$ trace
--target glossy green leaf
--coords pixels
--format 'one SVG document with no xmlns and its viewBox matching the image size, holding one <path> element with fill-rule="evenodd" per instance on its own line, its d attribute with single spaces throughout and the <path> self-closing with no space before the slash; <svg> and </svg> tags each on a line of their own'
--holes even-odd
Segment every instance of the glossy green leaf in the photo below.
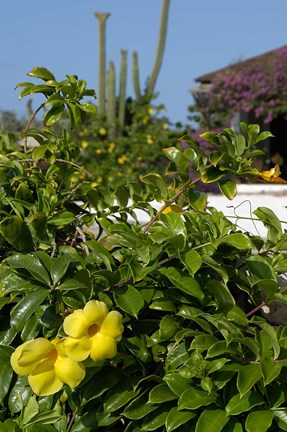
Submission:
<svg viewBox="0 0 287 432">
<path fill-rule="evenodd" d="M 178 411 L 177 407 L 173 407 L 169 412 L 166 418 L 165 424 L 166 430 L 167 432 L 171 432 L 175 430 L 186 423 L 191 419 L 195 417 L 196 417 L 196 413 L 189 411 L 183 411 L 185 410 Z"/>
<path fill-rule="evenodd" d="M 232 233 L 221 238 L 216 241 L 216 245 L 223 244 L 227 244 L 232 246 L 240 250 L 250 249 L 254 246 L 250 239 L 246 234 L 238 233 Z"/>
<path fill-rule="evenodd" d="M 218 183 L 219 188 L 224 195 L 230 200 L 234 199 L 237 193 L 237 188 L 236 183 L 229 179 L 221 179 Z"/>
<path fill-rule="evenodd" d="M 263 377 L 263 381 L 265 386 L 269 384 L 278 377 L 284 364 L 276 362 L 274 359 L 264 358 L 263 357 L 260 361 L 261 372 Z"/>
<path fill-rule="evenodd" d="M 71 262 L 70 258 L 67 256 L 63 255 L 54 260 L 51 267 L 50 272 L 53 283 L 53 284 L 57 284 L 63 277 L 66 273 L 69 266 Z"/>
<path fill-rule="evenodd" d="M 219 281 L 213 280 L 209 280 L 207 284 L 206 283 L 206 287 L 210 293 L 214 296 L 216 301 L 218 305 L 225 304 L 235 305 L 235 301 L 227 286 L 226 285 Z"/>
<path fill-rule="evenodd" d="M 167 268 L 162 268 L 158 271 L 167 277 L 172 283 L 177 288 L 185 293 L 195 297 L 201 300 L 204 298 L 204 294 L 201 289 L 197 281 L 193 278 L 189 276 L 177 269 L 173 267 Z"/>
<path fill-rule="evenodd" d="M 262 221 L 264 225 L 267 229 L 268 230 L 267 237 L 271 242 L 276 243 L 281 239 L 282 235 L 282 226 L 280 221 L 274 212 L 270 208 L 264 207 L 258 207 L 253 213 Z"/>
<path fill-rule="evenodd" d="M 55 78 L 52 72 L 51 72 L 47 69 L 43 67 L 34 67 L 27 75 L 31 77 L 39 78 L 44 80 L 45 81 L 51 80 L 55 80 Z"/>
<path fill-rule="evenodd" d="M 51 281 L 50 282 L 50 277 L 45 267 L 37 258 L 37 257 L 31 254 L 16 254 L 7 258 L 6 260 L 13 268 L 22 270 L 26 270 L 30 273 L 33 278 L 42 283 L 49 285 Z"/>
<path fill-rule="evenodd" d="M 149 413 L 153 411 L 157 408 L 157 405 L 149 404 L 147 404 L 147 391 L 146 391 L 136 398 L 124 409 L 123 414 L 126 417 L 130 419 L 140 419 L 144 417 Z"/>
<path fill-rule="evenodd" d="M 171 391 L 167 385 L 163 383 L 156 386 L 150 391 L 149 396 L 148 403 L 155 403 L 153 404 L 164 403 L 178 398 L 177 397 L 172 391 Z"/>
<path fill-rule="evenodd" d="M 195 273 L 199 270 L 202 264 L 202 260 L 200 254 L 195 250 L 191 250 L 184 254 L 181 258 L 182 261 L 189 271 L 192 277 L 193 276 L 194 278 Z"/>
<path fill-rule="evenodd" d="M 172 392 L 179 397 L 181 396 L 183 392 L 189 388 L 191 383 L 190 381 L 191 380 L 184 377 L 175 371 L 174 373 L 166 374 L 164 378 L 165 381 Z"/>
<path fill-rule="evenodd" d="M 133 387 L 129 382 L 125 381 L 118 384 L 111 389 L 106 398 L 103 405 L 104 411 L 108 413 L 113 412 L 117 410 L 125 405 L 131 400 L 135 398 L 139 394 L 140 389 L 136 390 Z"/>
<path fill-rule="evenodd" d="M 194 387 L 191 387 L 184 391 L 184 392 L 179 399 L 178 404 L 178 406 L 179 410 L 186 409 L 194 410 L 199 408 L 203 406 L 209 405 L 217 400 L 217 395 L 214 393 L 209 393 L 205 391 L 200 390 Z"/>
<path fill-rule="evenodd" d="M 88 113 L 92 113 L 92 114 L 96 113 L 97 108 L 96 107 L 96 106 L 92 104 L 87 102 L 83 102 L 80 107 L 81 109 L 82 110 Z"/>
<path fill-rule="evenodd" d="M 225 425 L 228 421 L 228 417 L 226 417 L 226 413 L 224 410 L 218 409 L 205 409 L 201 414 L 197 422 L 195 432 L 220 432 Z"/>
<path fill-rule="evenodd" d="M 274 414 L 272 411 L 268 410 L 261 410 L 257 411 L 254 411 L 248 414 L 248 416 L 245 422 L 245 427 L 247 432 L 264 432 L 268 431 L 271 424 L 273 420 Z"/>
<path fill-rule="evenodd" d="M 55 125 L 63 114 L 65 109 L 65 107 L 64 103 L 60 104 L 54 105 L 48 110 L 47 110 L 44 116 L 43 121 L 45 125 L 46 126 L 50 127 Z"/>
<path fill-rule="evenodd" d="M 157 430 L 164 425 L 168 414 L 170 410 L 170 408 L 169 404 L 165 404 L 163 405 L 162 405 L 154 411 L 148 414 L 147 415 L 144 419 L 141 427 L 142 431 L 155 431 Z"/>
<path fill-rule="evenodd" d="M 11 312 L 11 326 L 17 330 L 17 331 L 21 331 L 28 318 L 34 313 L 36 308 L 46 299 L 50 291 L 41 289 L 35 292 L 28 294 L 18 302 Z"/>
<path fill-rule="evenodd" d="M 25 406 L 23 414 L 23 424 L 25 425 L 27 424 L 37 415 L 39 411 L 39 407 L 37 402 L 35 396 L 32 396 L 28 401 L 26 405 Z"/>
<path fill-rule="evenodd" d="M 9 390 L 13 375 L 13 371 L 10 365 L 10 361 L 4 360 L 3 362 L 3 358 L 1 355 L 0 362 L 0 380 L 1 384 L 0 389 L 0 403 L 2 404 L 4 399 L 7 394 Z M 9 348 L 11 347 L 6 347 Z"/>
<path fill-rule="evenodd" d="M 16 249 L 16 250 L 26 252 L 33 251 L 34 247 L 31 234 L 29 229 L 27 225 L 20 217 L 15 215 L 16 216 L 10 216 L 3 219 L 0 224 L 0 232 L 6 241 Z"/>
<path fill-rule="evenodd" d="M 218 342 L 218 338 L 215 337 L 215 336 L 208 334 L 203 334 L 196 336 L 193 340 L 191 344 L 190 349 L 195 349 L 206 350 L 210 348 L 214 343 Z"/>
<path fill-rule="evenodd" d="M 76 221 L 76 217 L 75 216 L 72 212 L 64 211 L 59 211 L 53 216 L 48 218 L 48 223 L 52 225 L 58 225 L 58 226 L 70 224 L 71 222 L 75 222 Z"/>
<path fill-rule="evenodd" d="M 242 396 L 250 390 L 255 384 L 257 382 L 262 379 L 262 373 L 261 375 L 260 365 L 251 364 L 249 365 L 243 365 L 239 371 L 238 373 L 237 380 L 237 387 L 241 395 Z"/>
<path fill-rule="evenodd" d="M 247 266 L 250 273 L 250 278 L 253 284 L 256 284 L 259 280 L 268 279 L 277 281 L 277 279 L 272 267 L 266 258 L 263 257 L 258 255 L 252 255 L 245 260 Z"/>
<path fill-rule="evenodd" d="M 114 298 L 116 303 L 118 307 L 132 316 L 137 317 L 140 310 L 144 305 L 144 301 L 142 297 L 138 291 L 131 285 L 127 284 L 116 288 L 114 292 Z"/>
<path fill-rule="evenodd" d="M 244 412 L 251 410 L 253 407 L 264 404 L 264 400 L 260 394 L 255 392 L 256 391 L 248 391 L 250 392 L 246 393 L 241 397 L 241 394 L 239 393 L 235 395 L 230 399 L 225 408 L 226 412 L 228 416 L 233 415 L 238 415 Z"/>
</svg>

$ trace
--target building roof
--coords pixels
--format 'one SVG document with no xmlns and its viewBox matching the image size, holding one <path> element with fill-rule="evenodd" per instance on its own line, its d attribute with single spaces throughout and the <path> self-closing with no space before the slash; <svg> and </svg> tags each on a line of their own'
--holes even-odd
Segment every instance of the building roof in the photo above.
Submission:
<svg viewBox="0 0 287 432">
<path fill-rule="evenodd" d="M 229 70 L 233 70 L 237 68 L 247 67 L 251 67 L 264 66 L 264 68 L 272 66 L 274 62 L 281 50 L 287 50 L 287 44 L 277 49 L 250 58 L 246 60 L 237 62 L 229 65 L 221 69 L 209 73 L 196 78 L 195 81 L 203 84 L 207 84 L 211 82 L 215 77 L 219 73 L 226 72 Z"/>
</svg>

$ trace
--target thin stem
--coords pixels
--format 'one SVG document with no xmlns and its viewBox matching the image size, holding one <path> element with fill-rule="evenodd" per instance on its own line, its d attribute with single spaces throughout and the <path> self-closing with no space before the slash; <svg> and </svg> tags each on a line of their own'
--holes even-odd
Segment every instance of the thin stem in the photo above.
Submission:
<svg viewBox="0 0 287 432">
<path fill-rule="evenodd" d="M 247 313 L 246 312 L 246 316 L 247 318 L 253 315 L 259 310 L 263 307 L 265 306 L 265 302 L 262 302 L 262 303 Z"/>
<path fill-rule="evenodd" d="M 149 229 L 158 219 L 161 213 L 175 201 L 181 194 L 185 192 L 202 178 L 200 177 L 198 177 L 198 178 L 194 180 L 187 185 L 184 186 L 180 188 L 174 196 L 164 204 L 164 206 L 160 208 L 154 217 L 144 226 L 143 233 L 146 233 Z"/>
<path fill-rule="evenodd" d="M 91 174 L 86 170 L 77 164 L 73 162 L 67 160 L 61 159 L 55 159 L 55 161 L 68 164 L 71 165 L 84 172 L 87 176 L 92 177 L 93 177 L 92 174 Z"/>
<path fill-rule="evenodd" d="M 38 112 L 45 106 L 45 102 L 44 102 L 31 114 L 24 130 L 24 133 L 26 133 L 30 127 L 30 126 L 32 122 L 35 118 Z M 27 141 L 28 137 L 26 136 L 24 140 L 24 153 L 26 153 L 27 149 Z"/>
<path fill-rule="evenodd" d="M 78 411 L 78 407 L 77 406 L 73 413 L 68 425 L 67 426 L 66 432 L 70 432 L 72 428 L 76 415 Z"/>
</svg>

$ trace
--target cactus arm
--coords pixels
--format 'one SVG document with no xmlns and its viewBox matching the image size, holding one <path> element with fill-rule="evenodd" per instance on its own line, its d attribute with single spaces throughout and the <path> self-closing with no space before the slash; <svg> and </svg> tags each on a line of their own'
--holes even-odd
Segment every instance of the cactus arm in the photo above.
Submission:
<svg viewBox="0 0 287 432">
<path fill-rule="evenodd" d="M 137 102 L 140 103 L 142 102 L 142 97 L 140 88 L 139 75 L 138 56 L 137 52 L 133 52 L 133 80 L 134 90 Z"/>
<path fill-rule="evenodd" d="M 146 93 L 147 98 L 151 98 L 153 94 L 156 83 L 162 63 L 166 40 L 168 20 L 168 16 L 170 3 L 170 0 L 163 0 L 162 9 L 160 29 L 157 50 L 155 60 L 153 68 L 148 84 L 147 88 Z"/>
<path fill-rule="evenodd" d="M 98 109 L 99 113 L 105 113 L 105 106 L 106 72 L 106 22 L 110 15 L 109 13 L 104 13 L 96 12 L 95 15 L 99 22 L 99 64 L 98 93 L 97 98 L 98 96 Z"/>
<path fill-rule="evenodd" d="M 108 76 L 108 111 L 107 115 L 108 125 L 108 135 L 109 139 L 114 139 L 115 135 L 115 125 L 116 109 L 116 105 L 115 86 L 116 88 L 115 69 L 114 62 L 110 61 L 109 65 Z"/>
<path fill-rule="evenodd" d="M 121 64 L 120 79 L 119 100 L 119 114 L 118 112 L 119 125 L 121 129 L 124 127 L 125 119 L 126 98 L 126 94 L 127 72 L 127 50 L 122 49 L 121 52 Z"/>
</svg>

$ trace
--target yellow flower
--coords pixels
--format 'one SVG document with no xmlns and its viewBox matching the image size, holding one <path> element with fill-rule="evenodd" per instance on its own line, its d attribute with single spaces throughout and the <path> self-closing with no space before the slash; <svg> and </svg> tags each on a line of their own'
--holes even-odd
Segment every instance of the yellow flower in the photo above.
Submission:
<svg viewBox="0 0 287 432">
<path fill-rule="evenodd" d="M 112 153 L 116 145 L 113 141 L 112 144 L 111 142 L 108 148 L 108 152 L 111 153 Z"/>
<path fill-rule="evenodd" d="M 281 174 L 279 165 L 277 164 L 272 168 L 268 171 L 264 171 L 258 174 L 264 180 L 268 182 L 275 183 L 282 183 L 286 184 L 287 182 L 287 181 L 281 178 L 280 175 Z"/>
<path fill-rule="evenodd" d="M 150 117 L 149 119 L 149 116 L 144 116 L 142 120 L 142 123 L 145 124 L 149 121 Z"/>
<path fill-rule="evenodd" d="M 101 154 L 102 152 L 102 150 L 98 148 L 95 150 L 96 155 L 97 154 Z"/>
<path fill-rule="evenodd" d="M 123 164 L 128 160 L 127 156 L 124 155 L 119 157 L 118 158 L 117 160 L 118 164 L 122 165 Z"/>
<path fill-rule="evenodd" d="M 147 111 L 149 115 L 150 113 L 150 116 L 153 112 L 153 108 L 151 107 L 149 107 Z"/>
<path fill-rule="evenodd" d="M 56 339 L 51 342 L 43 338 L 40 338 L 28 341 L 17 347 L 11 357 L 11 363 L 12 367 L 17 374 L 23 376 L 27 375 L 29 384 L 36 395 L 41 396 L 45 396 L 54 394 L 60 390 L 64 383 L 69 385 L 71 388 L 75 388 L 83 379 L 85 375 L 85 369 L 83 365 L 66 356 L 63 344 L 63 340 Z"/>
<path fill-rule="evenodd" d="M 168 128 L 168 124 L 167 123 L 163 123 L 162 126 L 162 128 L 166 130 Z"/>
<path fill-rule="evenodd" d="M 84 139 L 81 143 L 81 147 L 84 149 L 86 149 L 89 145 L 89 143 L 85 140 Z"/>
<path fill-rule="evenodd" d="M 65 340 L 64 345 L 68 356 L 75 361 L 79 361 L 84 360 L 90 356 L 92 360 L 99 361 L 107 358 L 111 358 L 115 356 L 117 352 L 116 342 L 121 336 L 123 331 L 122 318 L 121 314 L 116 311 L 109 312 L 105 303 L 101 301 L 92 300 L 87 303 L 83 309 L 76 310 L 65 318 L 63 326 L 65 332 L 68 336 Z"/>
<path fill-rule="evenodd" d="M 154 143 L 154 141 L 151 135 L 147 135 L 147 143 L 150 145 Z"/>
<path fill-rule="evenodd" d="M 103 136 L 107 134 L 107 132 L 105 128 L 100 128 L 99 130 L 99 134 Z"/>
</svg>

